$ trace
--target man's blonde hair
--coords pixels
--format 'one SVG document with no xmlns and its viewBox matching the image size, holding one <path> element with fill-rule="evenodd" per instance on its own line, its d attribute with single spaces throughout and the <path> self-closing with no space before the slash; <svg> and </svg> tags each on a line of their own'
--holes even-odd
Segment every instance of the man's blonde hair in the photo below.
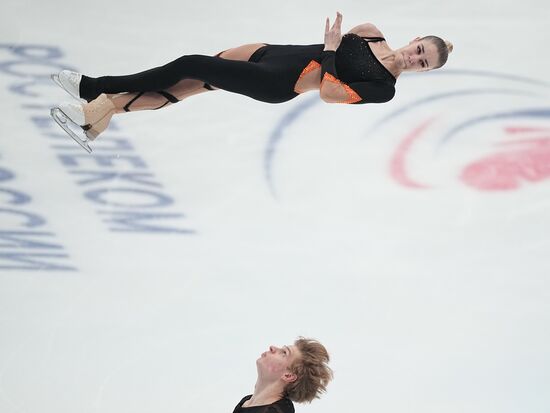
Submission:
<svg viewBox="0 0 550 413">
<path fill-rule="evenodd" d="M 289 383 L 285 388 L 285 396 L 294 401 L 299 403 L 304 402 L 310 402 L 324 393 L 329 382 L 333 377 L 333 373 L 328 364 L 330 358 L 326 348 L 319 342 L 313 339 L 299 337 L 294 343 L 301 353 L 299 358 L 293 362 L 289 368 L 290 372 L 296 375 L 297 379 L 293 382 Z"/>
</svg>

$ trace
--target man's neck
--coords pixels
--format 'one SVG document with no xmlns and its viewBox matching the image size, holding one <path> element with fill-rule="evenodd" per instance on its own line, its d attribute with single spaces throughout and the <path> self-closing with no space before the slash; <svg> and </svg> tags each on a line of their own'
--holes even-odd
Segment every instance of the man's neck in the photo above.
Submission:
<svg viewBox="0 0 550 413">
<path fill-rule="evenodd" d="M 271 404 L 281 399 L 284 391 L 284 385 L 279 382 L 267 383 L 263 383 L 258 381 L 255 386 L 254 392 L 252 396 L 246 403 L 246 407 L 265 405 Z"/>
</svg>

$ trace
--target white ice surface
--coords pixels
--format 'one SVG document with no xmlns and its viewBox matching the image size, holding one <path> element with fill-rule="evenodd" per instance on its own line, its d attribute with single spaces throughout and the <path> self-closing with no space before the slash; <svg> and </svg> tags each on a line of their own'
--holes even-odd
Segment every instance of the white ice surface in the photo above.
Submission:
<svg viewBox="0 0 550 413">
<path fill-rule="evenodd" d="M 297 412 L 541 413 L 550 411 L 550 101 L 549 6 L 547 1 L 325 1 L 283 2 L 97 1 L 89 2 L 3 0 L 0 7 L 0 413 L 230 412 L 243 395 L 253 391 L 256 358 L 270 344 L 286 344 L 300 335 L 316 337 L 329 348 L 336 377 L 327 394 L 310 405 L 296 405 Z M 404 76 L 398 80 L 396 98 L 386 105 L 326 106 L 310 93 L 278 106 L 223 92 L 208 93 L 161 110 L 117 117 L 110 132 L 94 143 L 91 157 L 64 136 L 48 117 L 48 107 L 68 97 L 46 78 L 60 67 L 73 67 L 89 75 L 122 74 L 147 69 L 188 53 L 210 54 L 248 42 L 311 44 L 322 42 L 324 18 L 339 9 L 344 15 L 344 30 L 367 20 L 378 25 L 395 48 L 419 35 L 438 34 L 453 41 L 455 48 L 446 68 L 432 74 Z M 462 170 L 478 160 L 509 154 L 504 174 L 519 185 L 513 190 L 482 190 L 461 179 Z M 148 223 L 193 231 L 189 233 L 114 232 L 106 217 L 127 211 L 184 215 Z M 140 183 L 120 179 L 86 183 L 92 172 L 133 172 L 151 174 Z M 406 141 L 413 130 L 431 120 L 417 140 Z M 113 149 L 117 138 L 131 142 L 131 150 Z M 403 167 L 409 179 L 428 187 L 406 187 L 403 182 Z M 440 94 L 450 95 L 422 104 L 418 101 Z M 61 54 L 47 60 L 44 47 Z M 74 270 L 52 270 L 52 265 L 69 266 Z M 25 84 L 34 96 L 18 93 Z M 498 178 L 485 171 L 489 184 Z M 448 140 L 443 137 L 464 123 Z"/>
</svg>

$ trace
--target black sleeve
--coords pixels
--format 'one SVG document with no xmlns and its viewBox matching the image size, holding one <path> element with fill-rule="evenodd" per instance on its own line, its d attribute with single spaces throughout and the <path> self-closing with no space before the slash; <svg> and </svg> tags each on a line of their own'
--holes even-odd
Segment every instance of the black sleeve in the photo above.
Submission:
<svg viewBox="0 0 550 413">
<path fill-rule="evenodd" d="M 395 87 L 388 83 L 373 81 L 367 81 L 365 82 L 358 82 L 352 83 L 348 86 L 360 96 L 361 100 L 353 103 L 355 104 L 376 103 L 384 103 L 389 101 L 395 96 Z"/>
<path fill-rule="evenodd" d="M 336 71 L 335 62 L 336 51 L 323 51 L 321 54 L 321 79 L 323 79 L 326 73 L 328 73 L 337 78 L 338 78 Z"/>
<path fill-rule="evenodd" d="M 382 103 L 387 102 L 393 98 L 395 94 L 395 88 L 392 84 L 383 82 L 375 81 L 356 82 L 349 84 L 347 84 L 338 79 L 335 64 L 336 51 L 323 51 L 321 55 L 321 80 L 330 79 L 328 80 L 336 81 L 343 85 L 348 90 L 348 94 L 353 91 L 360 99 L 350 97 L 351 103 L 357 104 L 372 103 Z"/>
</svg>

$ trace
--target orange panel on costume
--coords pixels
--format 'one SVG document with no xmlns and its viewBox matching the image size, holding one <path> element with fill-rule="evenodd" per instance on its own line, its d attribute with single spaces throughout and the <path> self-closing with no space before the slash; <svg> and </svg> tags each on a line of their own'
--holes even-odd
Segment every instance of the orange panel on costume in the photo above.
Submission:
<svg viewBox="0 0 550 413">
<path fill-rule="evenodd" d="M 300 75 L 298 80 L 310 72 L 322 66 L 316 61 L 315 60 L 311 60 L 308 65 L 304 68 Z"/>
<path fill-rule="evenodd" d="M 330 73 L 326 72 L 321 83 L 321 88 L 323 82 L 327 81 L 332 83 L 337 84 L 343 87 L 348 97 L 346 100 L 339 102 L 335 102 L 337 103 L 352 104 L 361 101 L 362 99 L 352 88 L 338 79 L 332 75 Z"/>
<path fill-rule="evenodd" d="M 298 89 L 298 84 L 303 77 L 314 70 L 320 68 L 321 66 L 317 61 L 313 60 L 311 60 L 307 66 L 303 69 L 298 78 L 295 84 L 294 90 L 298 93 L 302 93 L 303 91 Z"/>
</svg>

